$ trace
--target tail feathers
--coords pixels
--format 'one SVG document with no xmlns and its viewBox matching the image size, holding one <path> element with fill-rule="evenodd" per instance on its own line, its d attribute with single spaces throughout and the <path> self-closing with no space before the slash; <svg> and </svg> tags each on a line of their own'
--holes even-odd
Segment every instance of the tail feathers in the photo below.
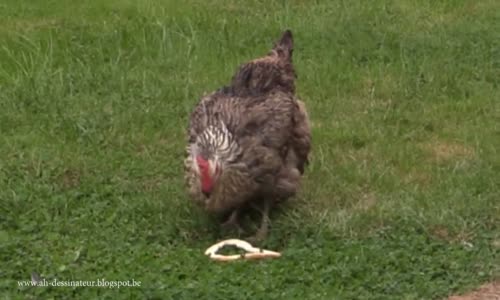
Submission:
<svg viewBox="0 0 500 300">
<path fill-rule="evenodd" d="M 295 93 L 295 84 L 296 74 L 292 62 L 292 55 L 294 45 L 292 31 L 286 30 L 267 55 L 263 57 L 255 59 L 240 66 L 240 67 L 233 77 L 230 87 L 222 88 L 221 92 L 232 95 L 241 96 L 256 96 L 264 94 L 274 90 L 279 90 L 289 93 Z"/>
<path fill-rule="evenodd" d="M 293 51 L 294 44 L 293 41 L 293 35 L 291 31 L 292 30 L 285 30 L 282 35 L 280 39 L 275 45 L 273 49 L 278 55 L 279 58 L 287 60 L 291 62 Z"/>
</svg>

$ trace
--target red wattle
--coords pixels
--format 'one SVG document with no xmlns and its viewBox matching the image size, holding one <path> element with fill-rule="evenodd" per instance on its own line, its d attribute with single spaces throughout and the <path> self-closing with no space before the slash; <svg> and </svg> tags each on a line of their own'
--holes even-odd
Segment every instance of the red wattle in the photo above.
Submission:
<svg viewBox="0 0 500 300">
<path fill-rule="evenodd" d="M 201 188 L 203 193 L 207 193 L 207 194 L 211 192 L 213 187 L 213 181 L 210 175 L 209 168 L 209 164 L 206 160 L 199 156 L 195 159 L 197 159 L 198 166 L 200 170 L 201 184 Z"/>
</svg>

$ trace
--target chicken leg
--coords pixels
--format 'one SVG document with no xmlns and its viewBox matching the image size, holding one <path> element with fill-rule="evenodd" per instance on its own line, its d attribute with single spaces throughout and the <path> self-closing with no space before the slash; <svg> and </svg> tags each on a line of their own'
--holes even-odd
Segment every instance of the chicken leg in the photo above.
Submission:
<svg viewBox="0 0 500 300">
<path fill-rule="evenodd" d="M 262 215 L 261 225 L 255 234 L 247 239 L 250 243 L 257 243 L 262 241 L 266 239 L 268 234 L 269 228 L 270 219 L 269 218 L 269 214 L 271 206 L 271 202 L 268 198 L 263 201 L 263 207 L 260 211 Z"/>
<path fill-rule="evenodd" d="M 240 209 L 235 209 L 226 221 L 220 225 L 222 229 L 231 230 L 235 230 L 240 234 L 244 233 L 245 232 L 243 228 L 241 226 L 239 222 L 239 219 Z"/>
</svg>

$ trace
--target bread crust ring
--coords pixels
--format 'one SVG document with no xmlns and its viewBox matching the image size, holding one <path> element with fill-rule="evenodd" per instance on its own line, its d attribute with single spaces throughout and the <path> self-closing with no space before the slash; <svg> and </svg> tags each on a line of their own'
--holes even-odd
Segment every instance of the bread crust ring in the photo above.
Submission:
<svg viewBox="0 0 500 300">
<path fill-rule="evenodd" d="M 249 243 L 245 241 L 237 239 L 228 239 L 215 244 L 210 247 L 205 251 L 205 255 L 209 256 L 212 260 L 221 261 L 232 261 L 240 259 L 256 260 L 260 259 L 271 258 L 277 258 L 281 256 L 281 253 L 269 250 L 254 247 Z M 234 246 L 247 252 L 243 254 L 229 255 L 222 255 L 216 253 L 225 246 Z"/>
</svg>

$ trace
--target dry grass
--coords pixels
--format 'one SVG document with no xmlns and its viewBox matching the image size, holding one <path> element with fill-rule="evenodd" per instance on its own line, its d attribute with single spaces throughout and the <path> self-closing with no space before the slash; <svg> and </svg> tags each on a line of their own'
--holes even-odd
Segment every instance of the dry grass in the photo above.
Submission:
<svg viewBox="0 0 500 300">
<path fill-rule="evenodd" d="M 472 160 L 476 158 L 476 153 L 474 149 L 469 146 L 455 142 L 450 142 L 435 140 L 434 141 L 420 145 L 430 156 L 433 160 L 439 163 L 444 162 L 464 160 Z"/>
<path fill-rule="evenodd" d="M 500 280 L 495 282 L 489 283 L 482 286 L 476 290 L 472 292 L 462 295 L 458 295 L 450 296 L 447 300 L 500 300 Z"/>
</svg>

